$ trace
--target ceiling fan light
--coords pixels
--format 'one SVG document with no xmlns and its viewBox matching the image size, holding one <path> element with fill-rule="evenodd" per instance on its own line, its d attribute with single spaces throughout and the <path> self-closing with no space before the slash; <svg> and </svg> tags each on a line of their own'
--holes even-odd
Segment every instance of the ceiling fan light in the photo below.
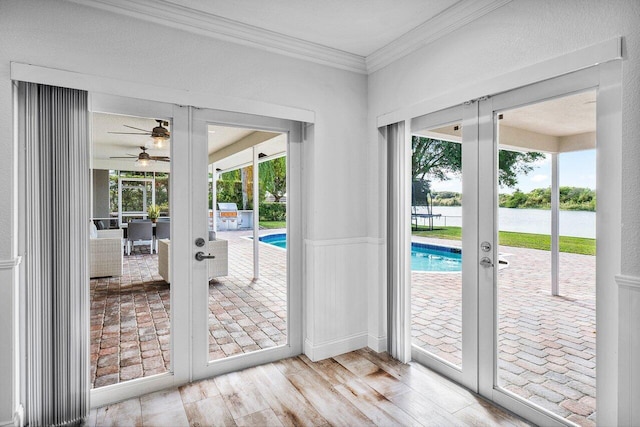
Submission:
<svg viewBox="0 0 640 427">
<path fill-rule="evenodd" d="M 144 158 L 139 158 L 137 161 L 138 165 L 144 167 L 145 167 L 149 165 L 149 160 Z"/>
<path fill-rule="evenodd" d="M 152 138 L 154 147 L 157 148 L 162 148 L 165 140 L 165 138 L 156 136 L 153 136 Z"/>
</svg>

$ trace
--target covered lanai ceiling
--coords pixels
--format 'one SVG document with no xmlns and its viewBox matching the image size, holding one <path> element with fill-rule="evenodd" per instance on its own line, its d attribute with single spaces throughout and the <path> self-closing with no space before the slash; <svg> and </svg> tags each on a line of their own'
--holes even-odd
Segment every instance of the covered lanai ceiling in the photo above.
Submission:
<svg viewBox="0 0 640 427">
<path fill-rule="evenodd" d="M 535 151 L 551 153 L 557 153 L 575 151 L 595 148 L 596 139 L 596 91 L 588 91 L 499 112 L 499 140 L 501 148 L 519 151 Z M 434 129 L 423 129 L 415 134 L 432 138 L 460 142 L 463 130 L 460 123 L 453 123 Z"/>
<path fill-rule="evenodd" d="M 115 134 L 111 132 L 138 132 L 125 126 L 126 125 L 143 129 L 151 129 L 158 124 L 153 118 L 146 118 L 100 113 L 92 113 L 92 169 L 106 169 L 142 171 L 170 172 L 170 162 L 152 162 L 147 166 L 142 166 L 136 162 L 136 157 L 141 151 L 140 147 L 145 146 L 150 156 L 171 156 L 171 141 L 167 141 L 162 148 L 154 147 L 150 137 L 145 135 L 131 135 Z M 207 130 L 209 163 L 214 164 L 216 169 L 231 170 L 249 164 L 253 157 L 251 147 L 256 146 L 265 159 L 276 157 L 286 153 L 286 135 L 252 129 L 209 125 Z M 126 157 L 131 155 L 131 159 L 114 159 L 111 157 Z M 172 130 L 170 124 L 167 129 Z"/>
</svg>

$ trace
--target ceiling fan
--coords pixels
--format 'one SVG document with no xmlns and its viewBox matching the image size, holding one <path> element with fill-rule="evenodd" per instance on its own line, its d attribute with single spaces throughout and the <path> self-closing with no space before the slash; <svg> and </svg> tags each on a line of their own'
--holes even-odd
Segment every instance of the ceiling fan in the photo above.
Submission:
<svg viewBox="0 0 640 427">
<path fill-rule="evenodd" d="M 124 124 L 123 126 L 140 131 L 142 132 L 108 132 L 112 134 L 133 135 L 150 135 L 154 142 L 154 145 L 158 148 L 162 147 L 163 142 L 170 138 L 170 131 L 163 126 L 168 126 L 170 122 L 156 119 L 158 126 L 154 127 L 151 131 Z"/>
<path fill-rule="evenodd" d="M 125 157 L 109 157 L 112 159 L 136 159 L 136 162 L 141 166 L 147 166 L 150 161 L 155 161 L 170 162 L 170 158 L 167 156 L 152 156 L 146 152 L 147 148 L 143 146 L 138 147 L 143 151 L 137 155 L 129 154 Z"/>
</svg>

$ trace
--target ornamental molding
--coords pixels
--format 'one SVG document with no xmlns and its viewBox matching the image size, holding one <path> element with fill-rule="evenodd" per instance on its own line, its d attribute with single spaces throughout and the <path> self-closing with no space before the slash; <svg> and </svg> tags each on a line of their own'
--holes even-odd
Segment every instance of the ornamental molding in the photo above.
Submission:
<svg viewBox="0 0 640 427">
<path fill-rule="evenodd" d="M 368 56 L 364 57 L 253 26 L 181 5 L 177 5 L 165 0 L 67 0 L 71 2 L 112 12 L 210 37 L 272 52 L 295 58 L 362 74 L 370 74 L 439 39 L 506 4 L 512 0 L 462 0 Z"/>
</svg>

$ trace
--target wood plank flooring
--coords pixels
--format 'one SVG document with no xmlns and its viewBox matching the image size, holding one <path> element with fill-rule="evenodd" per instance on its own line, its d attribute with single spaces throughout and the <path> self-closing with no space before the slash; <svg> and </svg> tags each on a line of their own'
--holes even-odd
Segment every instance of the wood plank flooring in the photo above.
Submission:
<svg viewBox="0 0 640 427">
<path fill-rule="evenodd" d="M 393 425 L 414 426 L 527 426 L 524 421 L 490 404 L 476 395 L 416 363 L 402 364 L 383 353 L 375 353 L 367 348 L 314 363 L 303 355 L 189 384 L 179 388 L 169 389 L 93 410 L 87 422 L 88 426 L 296 426 L 389 426 Z"/>
</svg>

